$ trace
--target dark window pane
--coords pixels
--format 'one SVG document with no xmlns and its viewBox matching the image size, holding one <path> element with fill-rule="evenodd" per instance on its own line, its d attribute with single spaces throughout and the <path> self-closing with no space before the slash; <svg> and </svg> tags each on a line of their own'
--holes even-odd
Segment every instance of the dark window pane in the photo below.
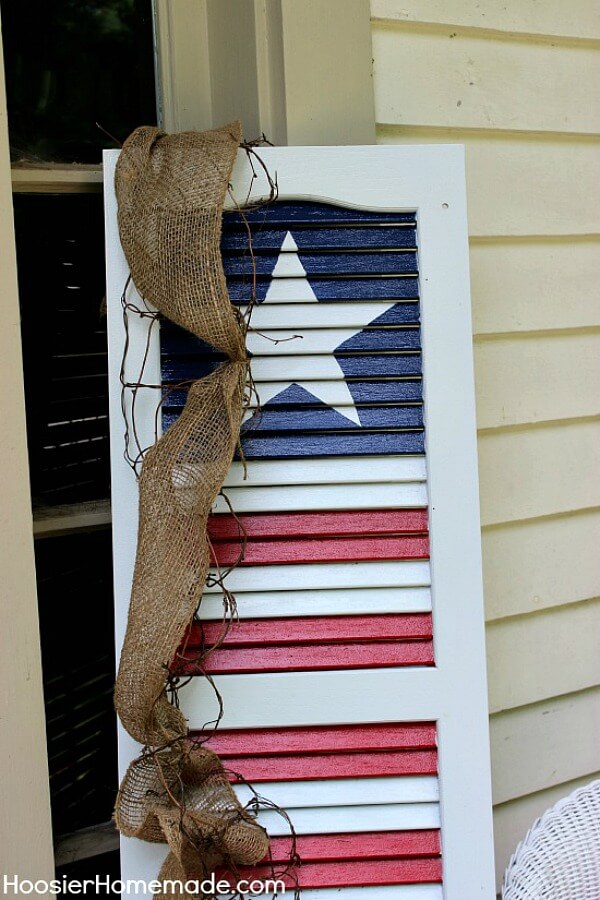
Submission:
<svg viewBox="0 0 600 900">
<path fill-rule="evenodd" d="M 74 880 L 82 882 L 86 879 L 98 880 L 98 889 L 95 894 L 89 891 L 83 896 L 110 896 L 114 899 L 116 895 L 109 887 L 105 887 L 106 880 L 110 879 L 111 883 L 121 878 L 120 861 L 120 853 L 116 850 L 59 867 L 55 872 L 58 879 L 66 878 L 69 883 Z"/>
<path fill-rule="evenodd" d="M 108 529 L 85 534 L 37 540 L 35 545 L 44 687 L 53 830 L 58 835 L 110 820 L 117 788 L 116 727 L 113 698 L 115 656 L 114 652 L 111 553 L 111 533 Z"/>
<path fill-rule="evenodd" d="M 102 194 L 75 195 L 14 195 L 14 201 L 24 362 L 29 458 L 34 504 L 52 505 L 107 498 L 109 494 L 109 465 L 106 322 L 103 301 L 105 290 Z"/>
<path fill-rule="evenodd" d="M 137 125 L 156 123 L 151 0 L 1 0 L 11 150 L 13 159 L 91 163 L 100 162 L 102 148 L 116 145 L 96 127 L 96 121 L 121 142 Z"/>
</svg>

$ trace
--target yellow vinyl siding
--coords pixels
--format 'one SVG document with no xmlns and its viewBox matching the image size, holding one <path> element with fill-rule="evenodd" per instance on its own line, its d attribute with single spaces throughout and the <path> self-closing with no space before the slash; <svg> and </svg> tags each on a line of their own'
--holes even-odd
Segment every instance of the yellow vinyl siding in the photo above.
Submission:
<svg viewBox="0 0 600 900">
<path fill-rule="evenodd" d="M 495 804 L 505 803 L 526 794 L 545 789 L 586 775 L 597 767 L 600 741 L 600 688 L 592 689 L 566 695 L 493 715 L 491 721 L 494 772 L 493 795 Z M 540 753 L 536 755 L 531 754 L 531 746 L 552 747 L 552 754 Z M 573 735 L 578 735 L 577 753 L 573 753 Z M 597 714 L 590 719 L 590 711 Z"/>
<path fill-rule="evenodd" d="M 438 25 L 445 24 L 488 31 L 499 31 L 523 37 L 534 36 L 550 36 L 565 40 L 573 38 L 600 39 L 600 7 L 595 0 L 572 0 L 568 4 L 561 0 L 509 0 L 474 3 L 463 0 L 371 0 L 372 15 L 375 20 L 403 21 Z"/>
<path fill-rule="evenodd" d="M 595 396 L 589 389 L 590 384 L 600 385 L 600 332 L 545 332 L 541 331 L 475 341 L 475 368 L 477 375 L 477 421 L 480 429 L 493 429 L 505 426 L 547 422 L 592 416 L 599 412 L 600 392 Z"/>
<path fill-rule="evenodd" d="M 600 427 L 597 420 L 600 377 L 600 196 L 598 153 L 600 145 L 600 9 L 588 0 L 568 4 L 527 0 L 472 5 L 460 0 L 371 0 L 377 132 L 379 143 L 462 143 L 466 146 L 478 421 L 498 887 L 510 855 L 535 817 L 578 784 L 591 779 L 600 767 L 599 735 L 600 707 L 598 644 L 600 573 L 597 549 L 600 543 Z"/>
<path fill-rule="evenodd" d="M 600 509 L 590 509 L 568 514 L 485 527 L 483 532 L 484 586 L 487 621 L 530 613 L 544 609 L 578 602 L 593 597 L 598 589 L 598 559 L 590 550 L 590 544 L 600 545 Z"/>
<path fill-rule="evenodd" d="M 467 178 L 470 234 L 473 242 L 482 238 L 499 237 L 513 240 L 540 236 L 565 237 L 597 235 L 600 194 L 600 180 L 598 176 L 598 155 L 600 148 L 600 138 L 588 136 L 527 135 L 489 130 L 434 128 L 386 125 L 378 128 L 379 143 L 394 143 L 398 141 L 401 126 L 402 143 L 460 143 L 465 145 L 468 159 Z M 418 79 L 412 76 L 410 83 L 412 90 L 418 90 Z"/>
<path fill-rule="evenodd" d="M 441 27 L 377 24 L 372 35 L 375 64 L 375 98 L 377 119 L 380 124 L 444 127 L 478 128 L 496 130 L 597 134 L 600 127 L 600 108 L 597 102 L 597 84 L 600 73 L 600 55 L 594 46 L 564 46 L 548 42 L 527 42 L 511 37 L 502 38 Z M 399 39 L 404 50 L 398 52 Z"/>
<path fill-rule="evenodd" d="M 476 301 L 473 311 L 473 327 L 476 335 L 562 330 L 598 327 L 600 300 L 600 243 L 594 238 L 576 238 L 570 235 L 558 238 L 471 240 L 471 290 Z"/>
<path fill-rule="evenodd" d="M 488 525 L 552 515 L 600 506 L 600 480 L 597 476 L 600 469 L 600 422 L 571 420 L 557 424 L 529 426 L 521 426 L 517 429 L 496 429 L 481 436 L 479 440 L 480 488 L 483 524 Z M 593 545 L 593 535 L 590 535 L 590 553 Z M 589 390 L 593 391 L 596 386 L 590 385 Z"/>
</svg>

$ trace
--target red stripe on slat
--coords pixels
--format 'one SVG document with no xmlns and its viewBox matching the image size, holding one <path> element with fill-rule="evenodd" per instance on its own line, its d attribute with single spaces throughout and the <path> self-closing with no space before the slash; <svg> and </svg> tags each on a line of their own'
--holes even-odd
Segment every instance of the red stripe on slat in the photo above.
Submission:
<svg viewBox="0 0 600 900">
<path fill-rule="evenodd" d="M 223 760 L 226 769 L 233 773 L 240 774 L 245 780 L 256 783 L 276 781 L 317 780 L 347 778 L 422 775 L 437 775 L 437 752 L 433 750 L 404 750 L 321 755 L 310 754 L 293 756 L 287 755 L 264 757 L 231 757 Z M 235 782 L 235 777 L 232 773 L 231 780 Z"/>
<path fill-rule="evenodd" d="M 280 645 L 325 642 L 411 640 L 420 640 L 432 638 L 432 618 L 430 613 L 419 614 L 399 614 L 314 617 L 267 619 L 257 619 L 233 622 L 222 646 Z M 183 643 L 187 650 L 204 646 L 210 646 L 218 641 L 223 631 L 223 623 L 203 623 L 195 622 L 189 632 L 189 638 Z"/>
<path fill-rule="evenodd" d="M 219 730 L 210 736 L 205 744 L 223 758 L 247 756 L 251 757 L 275 754 L 292 754 L 415 749 L 436 749 L 436 723 L 427 722 L 405 723 L 300 727 Z M 203 735 L 197 731 L 196 736 L 200 740 Z"/>
<path fill-rule="evenodd" d="M 427 830 L 311 835 L 297 835 L 296 840 L 296 849 L 303 862 L 315 862 L 368 859 L 372 860 L 405 857 L 435 856 L 441 853 L 439 829 L 427 829 Z M 270 842 L 271 860 L 275 863 L 288 862 L 292 846 L 291 837 L 271 837 Z"/>
<path fill-rule="evenodd" d="M 370 861 L 366 860 L 302 864 L 295 871 L 296 878 L 290 875 L 281 877 L 289 888 L 293 888 L 296 882 L 301 889 L 336 887 L 440 883 L 442 879 L 442 866 L 440 858 L 425 858 L 421 859 L 407 859 Z M 267 879 L 274 877 L 270 866 L 258 866 L 241 870 L 240 877 L 251 881 L 258 878 Z"/>
<path fill-rule="evenodd" d="M 385 643 L 365 644 L 332 644 L 273 647 L 218 649 L 206 656 L 204 671 L 210 674 L 256 673 L 271 671 L 303 671 L 336 670 L 434 664 L 432 641 L 398 641 Z M 201 671 L 193 663 L 182 660 L 176 669 L 178 675 L 192 675 Z"/>
<path fill-rule="evenodd" d="M 382 537 L 311 539 L 301 538 L 293 540 L 248 540 L 243 548 L 239 541 L 216 541 L 211 544 L 211 563 L 229 567 L 238 563 L 244 566 L 285 564 L 326 563 L 353 561 L 398 560 L 407 559 L 427 559 L 429 555 L 429 540 L 427 536 L 403 536 L 399 537 Z"/>
<path fill-rule="evenodd" d="M 428 529 L 428 514 L 426 509 L 401 509 L 397 510 L 379 510 L 304 512 L 277 514 L 263 513 L 240 515 L 236 518 L 229 514 L 212 515 L 209 519 L 208 529 L 212 540 L 237 540 L 244 531 L 248 537 L 260 538 L 301 537 L 418 533 L 426 533 Z"/>
</svg>

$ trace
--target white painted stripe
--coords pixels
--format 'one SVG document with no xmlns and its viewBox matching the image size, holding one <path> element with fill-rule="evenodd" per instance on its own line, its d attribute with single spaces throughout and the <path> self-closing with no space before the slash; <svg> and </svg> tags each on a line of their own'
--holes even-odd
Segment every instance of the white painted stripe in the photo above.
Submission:
<svg viewBox="0 0 600 900">
<path fill-rule="evenodd" d="M 374 588 L 337 590 L 240 592 L 236 593 L 239 620 L 249 618 L 266 618 L 333 615 L 407 613 L 427 612 L 431 610 L 431 591 L 427 588 Z M 223 616 L 222 597 L 212 594 L 203 597 L 199 610 L 199 617 L 204 620 L 221 620 Z"/>
<path fill-rule="evenodd" d="M 269 301 L 261 303 L 254 307 L 251 318 L 251 327 L 260 330 L 267 328 L 301 328 L 305 329 L 313 327 L 324 328 L 354 328 L 363 329 L 395 305 L 394 301 L 380 302 L 316 303 L 306 303 L 306 296 L 303 302 L 282 304 Z M 395 302 L 412 302 L 399 300 Z"/>
<path fill-rule="evenodd" d="M 338 380 L 331 377 L 332 370 L 329 355 L 320 356 L 316 355 L 299 356 L 300 350 L 297 345 L 304 342 L 297 340 L 289 343 L 279 344 L 279 354 L 287 355 L 285 362 L 285 372 L 288 383 L 324 380 Z M 279 382 L 282 377 L 282 361 L 276 357 L 261 355 L 253 357 L 251 367 L 253 378 L 257 384 L 265 382 Z M 339 380 L 343 380 L 343 374 L 340 368 L 339 373 Z M 332 347 L 327 353 L 332 353 Z M 322 334 L 328 334 L 324 330 Z M 264 343 L 268 343 L 265 339 Z"/>
<path fill-rule="evenodd" d="M 278 485 L 280 490 L 283 485 L 347 484 L 352 485 L 353 491 L 357 484 L 384 482 L 394 482 L 393 490 L 398 491 L 397 483 L 414 482 L 425 482 L 427 477 L 425 457 L 420 455 L 412 456 L 375 456 L 316 459 L 270 460 L 249 460 L 247 464 L 247 479 L 244 478 L 244 466 L 239 462 L 235 462 L 231 467 L 224 483 L 226 487 L 248 487 Z M 336 381 L 328 385 L 337 385 Z"/>
<path fill-rule="evenodd" d="M 289 811 L 296 834 L 318 834 L 372 832 L 395 830 L 412 830 L 441 827 L 438 803 L 390 804 L 385 805 L 375 805 L 294 809 Z M 289 834 L 289 827 L 284 819 L 273 810 L 265 810 L 258 813 L 258 819 L 272 837 Z"/>
<path fill-rule="evenodd" d="M 413 667 L 315 672 L 274 673 L 214 676 L 214 683 L 223 698 L 224 712 L 221 728 L 257 728 L 297 726 L 367 724 L 380 722 L 427 721 L 438 720 L 443 713 L 449 691 L 444 675 L 435 667 Z M 216 716 L 218 707 L 213 687 L 203 677 L 191 678 L 180 692 L 182 707 L 193 731 L 205 730 L 206 724 Z"/>
<path fill-rule="evenodd" d="M 357 562 L 239 567 L 231 571 L 226 577 L 226 587 L 235 593 L 239 591 L 287 590 L 346 588 L 401 587 L 430 586 L 430 567 L 427 561 L 388 561 L 366 562 Z M 218 584 L 206 588 L 206 593 L 220 593 L 221 589 Z M 211 568 L 211 575 L 216 575 L 215 570 Z"/>
<path fill-rule="evenodd" d="M 276 804 L 289 810 L 338 806 L 362 806 L 366 805 L 430 803 L 439 801 L 439 789 L 437 776 L 399 776 L 395 777 L 356 778 L 260 783 L 255 786 L 258 793 Z M 245 804 L 255 796 L 247 786 L 235 786 L 235 791 L 241 802 Z"/>
<path fill-rule="evenodd" d="M 418 884 L 414 885 L 360 886 L 334 888 L 302 889 L 302 897 L 308 900 L 443 900 L 443 889 L 441 885 L 435 884 Z M 276 896 L 272 894 L 260 894 L 261 900 L 281 900 L 281 894 Z"/>
<path fill-rule="evenodd" d="M 355 484 L 290 485 L 257 487 L 249 489 L 245 487 L 226 488 L 225 492 L 235 513 L 256 512 L 277 512 L 311 510 L 380 509 L 426 507 L 428 502 L 426 485 L 422 483 L 378 483 L 360 486 Z M 218 496 L 213 507 L 213 512 L 223 513 L 230 512 L 230 507 L 222 496 Z"/>
</svg>

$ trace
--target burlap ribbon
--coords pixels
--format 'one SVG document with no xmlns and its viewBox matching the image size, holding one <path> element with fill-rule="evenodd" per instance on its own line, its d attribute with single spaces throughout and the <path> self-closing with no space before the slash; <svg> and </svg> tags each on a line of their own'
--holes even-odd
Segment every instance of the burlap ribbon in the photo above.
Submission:
<svg viewBox="0 0 600 900">
<path fill-rule="evenodd" d="M 166 689 L 169 668 L 200 601 L 211 560 L 206 532 L 208 515 L 232 461 L 239 438 L 248 365 L 244 329 L 229 300 L 220 254 L 221 219 L 225 196 L 240 139 L 240 124 L 236 123 L 211 132 L 168 135 L 148 126 L 136 130 L 125 143 L 116 168 L 119 234 L 137 291 L 161 313 L 228 357 L 212 374 L 192 384 L 182 416 L 145 455 L 139 481 L 140 501 L 137 551 L 127 629 L 115 688 L 115 704 L 122 723 L 130 735 L 146 747 L 144 754 L 130 765 L 117 796 L 115 820 L 122 833 L 150 841 L 167 842 L 170 851 L 159 878 L 202 878 L 221 865 L 235 867 L 260 861 L 269 849 L 266 833 L 239 804 L 216 754 L 189 741 L 185 716 L 169 702 Z"/>
</svg>

